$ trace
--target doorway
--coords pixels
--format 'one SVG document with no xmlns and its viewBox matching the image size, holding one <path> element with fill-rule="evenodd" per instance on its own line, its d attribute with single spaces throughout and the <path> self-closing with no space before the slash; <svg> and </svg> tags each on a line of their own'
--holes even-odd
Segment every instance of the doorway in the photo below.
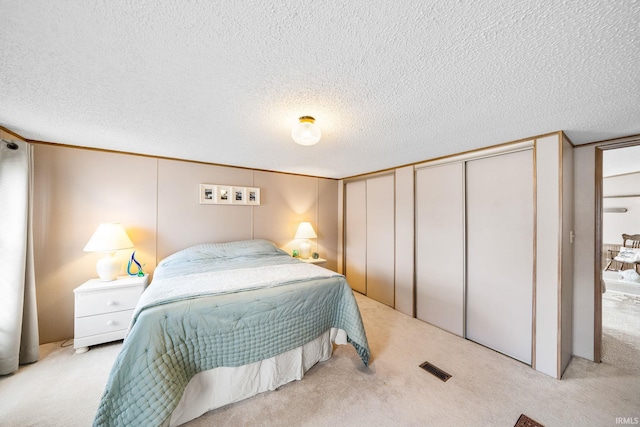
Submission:
<svg viewBox="0 0 640 427">
<path fill-rule="evenodd" d="M 600 191 L 601 226 L 599 231 L 602 251 L 601 282 L 601 328 L 600 361 L 625 368 L 640 370 L 640 273 L 640 264 L 617 262 L 616 258 L 623 243 L 623 234 L 630 235 L 640 234 L 640 144 L 631 145 L 603 147 L 599 155 L 601 161 L 597 162 L 601 168 Z"/>
</svg>

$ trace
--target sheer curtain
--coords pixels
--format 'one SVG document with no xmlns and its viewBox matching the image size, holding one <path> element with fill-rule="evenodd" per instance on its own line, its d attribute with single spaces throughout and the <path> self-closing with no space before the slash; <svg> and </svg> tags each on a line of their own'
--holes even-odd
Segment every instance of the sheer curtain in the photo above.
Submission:
<svg viewBox="0 0 640 427">
<path fill-rule="evenodd" d="M 12 141 L 17 145 L 17 149 L 10 149 L 5 141 L 0 141 L 0 375 L 6 375 L 16 371 L 20 364 L 36 362 L 39 355 L 39 339 L 38 335 L 31 224 L 31 178 L 32 152 L 30 144 L 20 141 Z"/>
</svg>

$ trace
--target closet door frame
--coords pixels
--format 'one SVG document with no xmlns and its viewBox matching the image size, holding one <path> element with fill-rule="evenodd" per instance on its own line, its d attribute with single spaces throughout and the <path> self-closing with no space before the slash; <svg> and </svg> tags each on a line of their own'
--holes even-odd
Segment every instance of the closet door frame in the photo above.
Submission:
<svg viewBox="0 0 640 427">
<path fill-rule="evenodd" d="M 467 210 L 466 215 L 466 299 L 467 319 L 466 338 L 530 365 L 533 360 L 533 330 L 534 324 L 533 309 L 535 257 L 535 210 L 534 153 L 532 148 L 468 161 L 465 165 L 466 173 L 465 193 Z"/>
<path fill-rule="evenodd" d="M 367 293 L 367 282 L 366 273 L 367 269 L 366 260 L 366 181 L 364 180 L 344 182 L 344 200 L 343 204 L 344 208 L 343 219 L 344 228 L 343 251 L 343 258 L 344 274 L 353 290 L 366 295 Z M 358 206 L 357 202 L 362 202 L 360 195 L 364 201 L 361 206 L 365 214 L 364 223 L 355 226 L 357 238 L 363 238 L 362 242 L 357 241 L 357 245 L 353 245 L 349 239 L 350 227 L 353 234 L 353 227 L 352 217 L 349 217 L 349 206 L 354 203 L 353 198 L 349 201 L 349 185 L 353 187 L 362 185 L 362 189 L 357 189 L 360 193 L 357 194 L 358 198 L 356 204 Z M 350 275 L 350 270 L 353 271 Z"/>
<path fill-rule="evenodd" d="M 457 161 L 417 168 L 414 173 L 415 185 L 415 266 L 415 312 L 417 318 L 462 337 L 466 337 L 466 250 L 465 165 L 464 161 Z M 422 190 L 422 185 L 430 186 L 432 182 L 423 182 L 422 178 L 424 173 L 440 174 L 440 179 L 451 183 L 453 178 L 457 188 L 442 186 L 438 188 Z M 438 239 L 437 233 L 441 232 L 454 231 L 449 235 Z M 437 247 L 430 247 L 434 237 L 439 243 Z M 438 203 L 434 210 L 430 210 L 430 203 Z"/>
<path fill-rule="evenodd" d="M 366 244 L 367 260 L 367 295 L 373 299 L 389 306 L 395 309 L 395 207 L 396 203 L 395 196 L 395 173 L 391 173 L 368 177 L 366 181 L 366 190 L 367 240 Z M 370 203 L 376 203 L 374 208 Z"/>
<path fill-rule="evenodd" d="M 416 172 L 422 168 L 437 166 L 452 163 L 463 163 L 463 169 L 465 172 L 465 183 L 466 181 L 466 161 L 483 159 L 482 158 L 528 150 L 533 150 L 534 154 L 534 165 L 533 171 L 534 195 L 536 194 L 535 157 L 535 150 L 536 138 L 496 146 L 484 149 L 476 150 L 461 154 L 425 162 L 414 166 Z M 536 247 L 536 235 L 534 231 L 533 241 L 534 248 L 533 257 L 532 303 L 531 356 L 531 364 L 532 368 L 536 369 L 536 298 L 537 278 L 535 273 L 536 265 L 535 249 Z M 466 330 L 467 316 L 467 269 L 466 264 L 467 260 L 466 235 L 466 211 L 467 209 L 465 201 L 463 214 L 464 220 L 464 238 L 465 242 L 464 267 L 464 303 L 463 322 L 464 338 L 468 339 Z M 536 203 L 534 197 L 534 230 L 536 226 Z M 414 262 L 414 275 L 417 285 L 417 270 Z M 414 293 L 414 305 L 417 304 L 417 295 Z M 417 185 L 414 172 L 414 185 L 417 192 Z M 466 188 L 463 191 L 466 202 Z M 414 211 L 414 219 L 418 213 Z M 415 305 L 413 310 L 417 313 Z M 414 242 L 414 254 L 416 249 Z"/>
<path fill-rule="evenodd" d="M 367 259 L 366 252 L 368 236 L 367 238 L 368 217 L 366 219 L 367 191 L 367 181 L 371 179 L 386 177 L 391 177 L 393 180 L 393 199 L 391 203 L 393 207 L 393 224 L 391 233 L 393 236 L 393 271 L 391 275 L 392 285 L 392 300 L 390 307 L 395 308 L 395 270 L 396 266 L 395 253 L 396 248 L 395 235 L 396 206 L 395 193 L 395 184 L 396 180 L 394 171 L 382 171 L 378 173 L 369 174 L 365 176 L 343 180 L 343 222 L 344 226 L 343 237 L 343 246 L 342 263 L 346 277 L 349 270 L 347 237 L 349 232 L 348 215 L 349 206 L 348 195 L 348 188 L 349 184 L 360 183 L 364 183 L 364 192 L 365 228 L 364 244 L 358 246 L 363 246 L 365 255 L 364 268 L 364 290 L 359 286 L 352 286 L 352 289 L 369 297 L 369 295 Z"/>
</svg>

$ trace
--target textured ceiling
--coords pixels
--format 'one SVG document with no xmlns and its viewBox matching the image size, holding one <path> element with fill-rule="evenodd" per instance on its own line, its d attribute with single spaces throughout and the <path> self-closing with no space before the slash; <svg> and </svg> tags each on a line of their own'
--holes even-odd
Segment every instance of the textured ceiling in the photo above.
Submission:
<svg viewBox="0 0 640 427">
<path fill-rule="evenodd" d="M 390 2 L 385 0 L 249 1 L 95 1 L 0 0 L 0 124 L 28 139 L 336 178 L 374 171 L 559 130 L 577 144 L 640 133 L 640 2 L 631 0 L 593 1 L 457 1 L 447 0 Z M 297 146 L 290 138 L 291 127 L 301 115 L 313 115 L 324 134 L 319 144 L 311 147 Z"/>
</svg>

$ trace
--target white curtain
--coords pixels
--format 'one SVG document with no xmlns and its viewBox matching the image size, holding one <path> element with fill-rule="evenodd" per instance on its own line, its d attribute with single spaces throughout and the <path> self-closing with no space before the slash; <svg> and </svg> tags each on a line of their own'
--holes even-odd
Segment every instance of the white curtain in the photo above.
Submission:
<svg viewBox="0 0 640 427">
<path fill-rule="evenodd" d="M 20 141 L 14 141 L 19 147 L 14 150 L 9 149 L 3 140 L 0 144 L 0 375 L 6 375 L 16 371 L 19 365 L 37 361 L 39 354 L 39 341 L 37 319 L 31 223 L 32 150 L 30 144 Z"/>
</svg>

